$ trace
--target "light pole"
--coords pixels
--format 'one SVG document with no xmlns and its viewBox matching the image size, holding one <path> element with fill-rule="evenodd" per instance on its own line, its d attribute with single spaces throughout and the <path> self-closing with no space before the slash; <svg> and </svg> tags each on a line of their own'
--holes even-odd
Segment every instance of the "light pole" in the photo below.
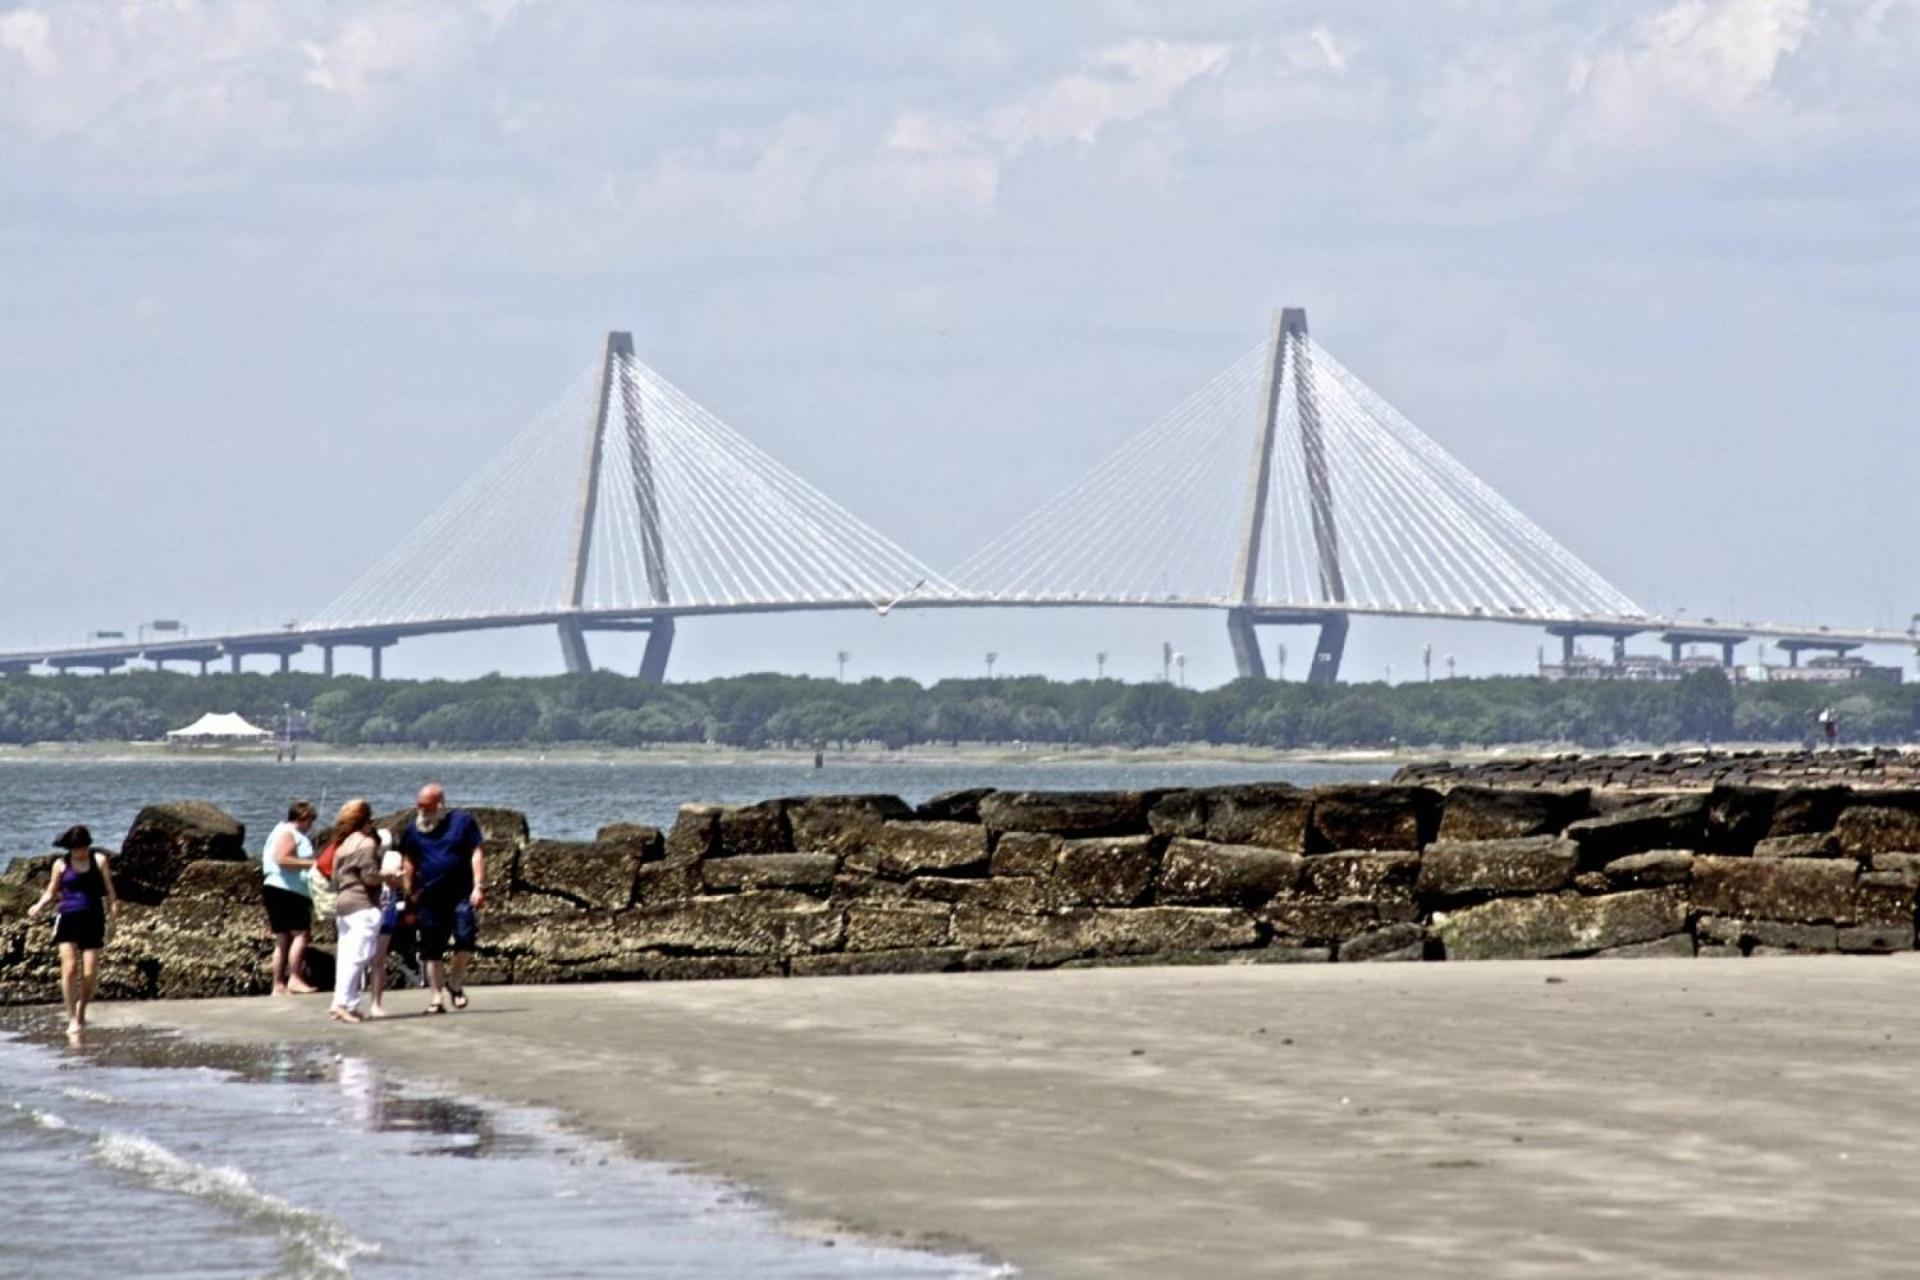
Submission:
<svg viewBox="0 0 1920 1280">
<path fill-rule="evenodd" d="M 1163 641 L 1163 649 L 1162 654 L 1163 662 L 1162 683 L 1172 683 L 1172 674 L 1171 670 L 1174 652 L 1173 647 L 1170 641 Z"/>
<path fill-rule="evenodd" d="M 1448 678 L 1451 679 L 1455 677 L 1456 663 L 1455 655 L 1450 653 L 1446 655 L 1445 660 Z"/>
<path fill-rule="evenodd" d="M 1281 642 L 1277 647 L 1276 679 L 1284 682 L 1288 652 L 1286 644 Z"/>
<path fill-rule="evenodd" d="M 1100 651 L 1096 653 L 1096 679 L 1104 679 L 1104 670 L 1110 655 L 1105 651 Z"/>
<path fill-rule="evenodd" d="M 1433 655 L 1432 646 L 1430 642 L 1423 644 L 1422 658 L 1425 682 L 1432 682 L 1432 665 Z"/>
<path fill-rule="evenodd" d="M 1390 662 L 1385 665 L 1385 682 L 1390 687 L 1392 686 L 1394 669 L 1393 664 Z"/>
<path fill-rule="evenodd" d="M 837 678 L 839 682 L 844 682 L 846 665 L 851 656 L 850 651 L 838 650 L 836 656 L 838 671 Z"/>
<path fill-rule="evenodd" d="M 987 678 L 990 682 L 993 678 L 995 665 L 1000 655 L 995 651 L 988 651 L 985 655 L 985 662 Z"/>
<path fill-rule="evenodd" d="M 1178 682 L 1181 688 L 1186 687 L 1186 677 L 1187 655 L 1183 652 L 1177 652 L 1174 656 L 1174 662 L 1178 670 L 1179 676 Z"/>
</svg>

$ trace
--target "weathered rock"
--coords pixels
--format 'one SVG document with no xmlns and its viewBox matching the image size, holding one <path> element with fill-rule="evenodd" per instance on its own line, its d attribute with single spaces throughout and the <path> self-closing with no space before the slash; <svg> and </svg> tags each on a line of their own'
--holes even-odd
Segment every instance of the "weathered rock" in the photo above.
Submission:
<svg viewBox="0 0 1920 1280">
<path fill-rule="evenodd" d="M 1072 839 L 1065 841 L 1057 860 L 1049 887 L 1054 901 L 1061 906 L 1130 906 L 1143 901 L 1152 885 L 1159 863 L 1156 836 L 1130 836 Z"/>
<path fill-rule="evenodd" d="M 548 895 L 582 908 L 616 910 L 631 905 L 641 860 L 640 850 L 633 845 L 539 840 L 529 842 L 521 852 L 513 887 L 515 892 Z"/>
<path fill-rule="evenodd" d="M 761 855 L 715 859 L 699 864 L 701 877 L 707 889 L 724 892 L 761 889 L 787 889 L 822 892 L 831 889 L 841 860 L 832 853 L 813 852 Z"/>
<path fill-rule="evenodd" d="M 1695 940 L 1691 935 L 1681 932 L 1654 940 L 1604 949 L 1594 953 L 1592 958 L 1625 959 L 1691 958 L 1695 955 Z"/>
<path fill-rule="evenodd" d="M 1854 923 L 1864 925 L 1911 928 L 1915 923 L 1916 891 L 1901 873 L 1865 872 L 1856 881 Z"/>
<path fill-rule="evenodd" d="M 996 788 L 982 787 L 945 792 L 934 796 L 916 807 L 913 815 L 924 820 L 954 821 L 980 824 L 980 802 L 987 796 L 993 794 Z"/>
<path fill-rule="evenodd" d="M 637 871 L 633 901 L 639 906 L 696 896 L 704 892 L 703 862 L 698 859 L 671 857 L 662 861 L 642 863 Z"/>
<path fill-rule="evenodd" d="M 847 853 L 867 842 L 878 827 L 886 821 L 911 819 L 915 812 L 898 796 L 874 794 L 868 795 L 806 797 L 787 800 L 785 814 L 794 848 L 803 852 Z"/>
<path fill-rule="evenodd" d="M 1416 888 L 1421 896 L 1445 899 L 1496 894 L 1550 893 L 1569 885 L 1578 859 L 1573 843 L 1551 836 L 1465 841 L 1442 840 L 1428 846 L 1422 853 Z"/>
<path fill-rule="evenodd" d="M 1414 853 L 1363 853 L 1344 852 L 1309 856 L 1302 864 L 1297 888 L 1300 894 L 1325 898 L 1364 898 L 1383 903 L 1411 903 L 1420 871 L 1421 857 Z"/>
<path fill-rule="evenodd" d="M 1685 884 L 1690 881 L 1694 854 L 1681 850 L 1654 850 L 1643 853 L 1627 855 L 1608 862 L 1602 869 L 1603 877 L 1611 888 L 1647 888 Z"/>
<path fill-rule="evenodd" d="M 1083 837 L 1146 833 L 1147 796 L 1134 792 L 1024 791 L 1020 792 L 995 792 L 980 798 L 979 807 L 980 821 L 996 832 L 1025 831 Z"/>
<path fill-rule="evenodd" d="M 1432 841 L 1439 819 L 1439 796 L 1427 788 L 1383 784 L 1321 786 L 1314 791 L 1307 851 L 1358 850 L 1419 850 Z"/>
<path fill-rule="evenodd" d="M 1439 842 L 1457 842 L 1499 840 L 1559 834 L 1567 825 L 1587 815 L 1588 793 L 1586 789 L 1522 789 L 1464 785 L 1453 788 L 1444 796 L 1437 838 Z"/>
<path fill-rule="evenodd" d="M 1168 904 L 1258 907 L 1279 893 L 1293 889 L 1299 878 L 1302 858 L 1299 854 L 1256 846 L 1216 844 L 1178 837 L 1171 840 L 1163 856 L 1155 900 Z"/>
<path fill-rule="evenodd" d="M 1597 867 L 1629 854 L 1661 849 L 1694 848 L 1700 843 L 1704 827 L 1706 799 L 1702 794 L 1666 796 L 1630 806 L 1613 813 L 1576 822 L 1567 827 L 1566 835 L 1578 845 L 1582 866 Z"/>
<path fill-rule="evenodd" d="M 849 869 L 898 879 L 932 873 L 971 875 L 984 874 L 990 859 L 986 827 L 949 821 L 885 821 L 870 833 L 865 844 L 849 852 L 844 863 Z"/>
<path fill-rule="evenodd" d="M 1857 800 L 1839 813 L 1833 832 L 1839 848 L 1849 856 L 1864 859 L 1876 854 L 1899 852 L 1920 852 L 1920 810 L 1909 803 L 1862 803 Z"/>
<path fill-rule="evenodd" d="M 717 897 L 703 897 L 634 909 L 622 920 L 622 933 L 632 947 L 697 952 L 713 952 L 768 956 L 784 956 L 837 949 L 844 936 L 845 917 L 839 908 L 795 894 L 763 890 Z"/>
<path fill-rule="evenodd" d="M 1731 854 L 1747 853 L 1753 850 L 1756 842 L 1768 835 L 1779 793 L 1777 789 L 1745 785 L 1720 784 L 1713 787 L 1707 798 L 1703 815 L 1702 846 L 1704 851 Z"/>
<path fill-rule="evenodd" d="M 1268 904 L 1262 914 L 1277 937 L 1294 942 L 1332 943 L 1393 923 L 1409 923 L 1418 918 L 1418 910 L 1410 900 L 1401 903 L 1385 902 L 1371 898 L 1327 899 L 1281 894 Z"/>
<path fill-rule="evenodd" d="M 1915 950 L 1915 932 L 1913 928 L 1893 925 L 1861 925 L 1837 930 L 1836 945 L 1840 951 L 1850 953 L 1887 953 Z"/>
<path fill-rule="evenodd" d="M 1920 887 L 1920 854 L 1899 852 L 1872 855 L 1870 874 L 1896 876 L 1904 884 L 1910 887 Z"/>
<path fill-rule="evenodd" d="M 1830 858 L 1842 856 L 1839 841 L 1833 833 L 1812 833 L 1806 834 L 1762 838 L 1752 847 L 1752 856 L 1756 858 Z"/>
<path fill-rule="evenodd" d="M 1769 837 L 1812 834 L 1832 830 L 1851 793 L 1845 786 L 1794 786 L 1781 791 L 1775 802 L 1767 833 Z"/>
<path fill-rule="evenodd" d="M 995 841 L 989 867 L 990 875 L 997 877 L 1035 877 L 1051 875 L 1063 843 L 1062 837 L 1038 833 L 1004 832 Z"/>
<path fill-rule="evenodd" d="M 713 856 L 717 852 L 720 835 L 720 805 L 689 803 L 681 806 L 664 842 L 664 856 L 668 862 L 689 862 Z"/>
<path fill-rule="evenodd" d="M 1294 852 L 1306 851 L 1313 801 L 1313 793 L 1284 783 L 1259 783 L 1206 788 L 1192 794 L 1199 796 L 1205 812 L 1204 838 L 1218 844 L 1258 846 Z"/>
<path fill-rule="evenodd" d="M 1444 944 L 1447 958 L 1462 960 L 1540 958 L 1586 953 L 1657 939 L 1685 929 L 1686 908 L 1678 897 L 1666 890 L 1635 890 L 1611 895 L 1585 896 L 1571 893 L 1492 901 L 1434 917 L 1433 928 Z"/>
<path fill-rule="evenodd" d="M 1255 923 L 1247 913 L 1233 909 L 1165 906 L 1130 909 L 1093 908 L 1041 919 L 1045 927 L 1041 941 L 1087 954 L 1113 955 L 1248 948 L 1259 939 Z"/>
<path fill-rule="evenodd" d="M 603 845 L 614 845 L 632 849 L 642 862 L 661 860 L 665 856 L 664 835 L 657 827 L 642 824 L 621 822 L 601 826 L 594 842 Z"/>
<path fill-rule="evenodd" d="M 872 951 L 943 946 L 949 941 L 951 910 L 941 903 L 903 902 L 852 903 L 847 909 L 845 949 L 849 951 Z"/>
<path fill-rule="evenodd" d="M 1800 858 L 1756 858 L 1719 856 L 1700 856 L 1694 860 L 1691 898 L 1698 910 L 1717 915 L 1796 922 L 1852 922 L 1856 903 L 1856 868 L 1850 861 Z"/>
<path fill-rule="evenodd" d="M 710 856 L 752 856 L 794 851 L 791 831 L 786 817 L 784 800 L 771 800 L 751 804 L 722 806 L 718 816 L 718 843 Z"/>
<path fill-rule="evenodd" d="M 988 879 L 932 877 L 917 877 L 904 882 L 904 897 L 915 901 L 947 903 L 956 906 L 967 906 L 995 912 L 1018 914 L 1039 914 L 1051 909 L 1052 905 L 1045 881 L 1028 877 L 993 877 Z"/>
<path fill-rule="evenodd" d="M 1207 792 L 1199 790 L 1176 790 L 1165 794 L 1156 799 L 1149 809 L 1147 817 L 1150 831 L 1158 835 L 1195 839 L 1205 838 L 1209 806 Z"/>
<path fill-rule="evenodd" d="M 117 856 L 109 858 L 118 895 L 129 902 L 156 904 L 164 899 L 187 865 L 196 861 L 249 861 L 251 856 L 245 845 L 245 828 L 239 821 L 212 804 L 200 801 L 181 801 L 147 806 L 136 817 Z"/>
<path fill-rule="evenodd" d="M 1416 961 L 1424 958 L 1425 932 L 1419 924 L 1403 923 L 1391 925 L 1350 938 L 1340 944 L 1337 951 L 1337 959 L 1343 963 L 1374 961 Z"/>
<path fill-rule="evenodd" d="M 968 954 L 964 948 L 914 948 L 797 956 L 789 962 L 789 972 L 796 977 L 834 977 L 946 972 L 961 969 Z"/>
</svg>

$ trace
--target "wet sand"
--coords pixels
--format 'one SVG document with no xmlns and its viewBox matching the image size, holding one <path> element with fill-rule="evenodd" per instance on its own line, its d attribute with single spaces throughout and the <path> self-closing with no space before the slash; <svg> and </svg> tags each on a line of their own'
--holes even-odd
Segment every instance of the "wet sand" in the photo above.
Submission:
<svg viewBox="0 0 1920 1280">
<path fill-rule="evenodd" d="M 1042 1277 L 1289 1275 L 1603 1276 L 1912 1274 L 1920 1248 L 1920 1110 L 1914 1098 L 1920 1036 L 1920 958 L 1779 959 L 1150 969 L 479 990 L 468 1013 L 330 1029 L 321 999 L 168 1002 L 100 1008 L 100 1025 L 167 1025 L 200 1037 L 254 1041 L 323 1039 L 460 1090 L 559 1108 L 647 1156 L 687 1162 L 747 1183 L 793 1214 L 892 1236 L 974 1247 Z"/>
</svg>

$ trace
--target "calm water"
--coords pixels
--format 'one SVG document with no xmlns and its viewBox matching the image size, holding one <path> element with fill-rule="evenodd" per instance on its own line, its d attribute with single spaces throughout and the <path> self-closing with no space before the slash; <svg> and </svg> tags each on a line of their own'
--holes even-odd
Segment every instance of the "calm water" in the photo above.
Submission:
<svg viewBox="0 0 1920 1280">
<path fill-rule="evenodd" d="M 0 1276 L 335 1280 L 347 1277 L 460 1277 L 470 1280 L 576 1277 L 732 1278 L 949 1277 L 964 1280 L 1014 1274 L 980 1260 L 789 1234 L 772 1214 L 726 1184 L 622 1156 L 608 1144 L 567 1132 L 545 1113 L 475 1104 L 412 1089 L 360 1059 L 285 1048 L 248 1062 L 235 1051 L 169 1046 L 153 1037 L 95 1032 L 85 1052 L 0 1030 Z"/>
<path fill-rule="evenodd" d="M 1280 779 L 1300 783 L 1385 778 L 1394 766 L 1155 761 L 1023 764 L 990 762 L 835 763 L 817 771 L 805 764 L 551 761 L 499 762 L 445 757 L 426 767 L 416 762 L 339 761 L 282 765 L 260 758 L 116 761 L 0 759 L 0 861 L 46 851 L 53 836 L 75 822 L 85 822 L 106 847 L 116 847 L 140 807 L 160 800 L 209 799 L 246 822 L 250 844 L 263 838 L 293 797 L 313 799 L 327 816 L 331 806 L 358 794 L 370 797 L 378 810 L 405 807 L 423 780 L 443 781 L 455 802 L 498 804 L 526 811 L 536 834 L 553 838 L 589 838 L 601 825 L 618 820 L 667 825 L 681 803 L 692 800 L 728 802 L 822 792 L 885 792 L 917 802 L 943 791 L 980 786 L 1015 788 L 1134 788 Z"/>
</svg>

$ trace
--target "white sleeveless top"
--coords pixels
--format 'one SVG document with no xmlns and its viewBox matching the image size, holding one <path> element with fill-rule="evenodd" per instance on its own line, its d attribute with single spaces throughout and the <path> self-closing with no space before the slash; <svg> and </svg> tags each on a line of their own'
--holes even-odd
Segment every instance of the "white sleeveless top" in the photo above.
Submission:
<svg viewBox="0 0 1920 1280">
<path fill-rule="evenodd" d="M 287 870 L 278 865 L 273 852 L 281 832 L 291 833 L 294 840 L 294 856 L 304 860 L 312 860 L 315 855 L 310 839 L 291 823 L 283 822 L 273 828 L 262 851 L 261 858 L 265 884 L 304 896 L 311 897 L 308 872 L 304 870 Z"/>
</svg>

